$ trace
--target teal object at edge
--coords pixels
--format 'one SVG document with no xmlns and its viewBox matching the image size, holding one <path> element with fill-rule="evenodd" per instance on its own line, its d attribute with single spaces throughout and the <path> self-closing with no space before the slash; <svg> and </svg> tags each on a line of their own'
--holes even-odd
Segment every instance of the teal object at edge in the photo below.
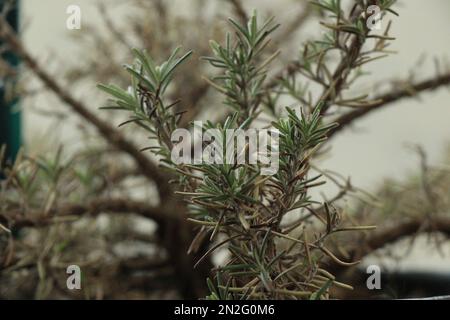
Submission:
<svg viewBox="0 0 450 320">
<path fill-rule="evenodd" d="M 18 109 L 19 98 L 11 101 L 6 101 L 4 83 L 6 81 L 12 83 L 17 79 L 0 79 L 0 145 L 6 144 L 7 147 L 6 152 L 6 161 L 13 162 L 21 146 L 21 115 Z M 19 25 L 19 1 L 17 0 L 14 8 L 8 13 L 7 20 L 15 31 L 18 31 Z M 9 64 L 15 68 L 19 65 L 19 61 L 17 57 L 9 52 L 7 52 L 1 55 Z M 0 8 L 3 8 L 4 4 L 7 0 L 0 0 Z"/>
</svg>

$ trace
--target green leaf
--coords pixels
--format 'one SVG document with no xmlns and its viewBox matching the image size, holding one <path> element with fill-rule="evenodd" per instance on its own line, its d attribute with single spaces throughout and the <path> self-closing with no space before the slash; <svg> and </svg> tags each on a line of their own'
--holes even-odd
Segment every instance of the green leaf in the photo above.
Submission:
<svg viewBox="0 0 450 320">
<path fill-rule="evenodd" d="M 168 64 L 167 68 L 163 73 L 161 81 L 161 84 L 163 84 L 171 75 L 175 69 L 189 57 L 192 53 L 192 51 L 189 51 L 175 62 L 175 63 Z M 171 60 L 173 56 L 179 49 L 177 48 L 169 59 L 169 61 Z"/>
<path fill-rule="evenodd" d="M 135 101 L 134 97 L 124 90 L 114 85 L 112 85 L 98 84 L 97 87 L 101 90 L 111 95 L 132 105 L 136 102 Z"/>
<path fill-rule="evenodd" d="M 149 75 L 154 83 L 158 83 L 159 81 L 158 75 L 156 72 L 155 65 L 153 61 L 149 55 L 144 51 L 140 51 L 140 50 L 135 48 L 131 50 L 136 57 L 139 61 L 140 61 L 148 75 Z"/>
<path fill-rule="evenodd" d="M 155 85 L 151 83 L 151 81 L 144 76 L 146 75 L 143 75 L 139 72 L 135 70 L 131 67 L 129 66 L 125 66 L 125 69 L 134 77 L 144 84 L 147 88 L 153 92 L 156 92 Z"/>
</svg>

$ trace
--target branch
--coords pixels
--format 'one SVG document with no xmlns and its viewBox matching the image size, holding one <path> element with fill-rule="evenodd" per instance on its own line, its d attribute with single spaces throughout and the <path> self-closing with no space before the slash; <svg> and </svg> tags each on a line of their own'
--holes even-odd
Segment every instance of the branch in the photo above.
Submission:
<svg viewBox="0 0 450 320">
<path fill-rule="evenodd" d="M 344 43 L 341 48 L 344 52 L 336 68 L 331 77 L 329 85 L 324 90 L 321 94 L 316 104 L 321 101 L 325 103 L 320 114 L 325 114 L 326 112 L 333 103 L 335 98 L 340 94 L 351 72 L 355 67 L 355 63 L 360 56 L 361 50 L 365 42 L 366 37 L 363 39 L 357 35 L 351 35 L 348 47 Z M 266 89 L 272 89 L 277 86 L 279 80 L 286 76 L 292 76 L 304 67 L 297 61 L 293 61 L 287 65 L 287 67 L 276 74 L 266 87 Z M 355 14 L 350 18 L 353 23 L 359 16 Z M 366 28 L 365 32 L 365 36 L 368 35 L 370 30 Z M 302 19 L 307 19 L 309 12 L 305 12 L 305 17 Z"/>
<path fill-rule="evenodd" d="M 430 220 L 427 220 L 422 217 L 418 217 L 410 220 L 393 224 L 390 226 L 375 232 L 365 239 L 361 239 L 360 243 L 354 248 L 349 250 L 349 256 L 352 261 L 356 260 L 360 260 L 369 254 L 373 252 L 397 241 L 405 237 L 411 236 L 417 233 L 422 233 L 441 232 L 450 238 L 450 218 L 446 217 L 435 217 Z M 343 269 L 339 265 L 331 263 L 336 270 Z"/>
<path fill-rule="evenodd" d="M 163 207 L 152 207 L 145 203 L 126 199 L 98 199 L 86 204 L 70 204 L 62 205 L 57 208 L 54 208 L 47 213 L 40 211 L 27 211 L 25 215 L 22 211 L 17 210 L 4 215 L 0 215 L 4 220 L 9 221 L 10 229 L 20 229 L 26 227 L 43 227 L 57 222 L 59 218 L 67 218 L 73 216 L 89 215 L 93 217 L 103 213 L 134 213 L 153 220 L 160 225 L 166 223 L 173 218 L 175 218 L 173 214 Z"/>
<path fill-rule="evenodd" d="M 365 36 L 362 40 L 359 35 L 353 35 L 353 38 L 348 48 L 346 48 L 345 53 L 342 57 L 332 76 L 329 86 L 323 92 L 317 102 L 318 104 L 320 101 L 325 102 L 320 114 L 325 114 L 327 110 L 331 107 L 336 97 L 338 97 L 343 89 L 349 76 L 351 72 L 355 67 L 356 62 L 360 56 L 361 51 L 363 46 L 365 42 L 366 37 L 369 33 L 370 29 L 366 28 L 365 32 Z M 355 17 L 352 19 L 356 19 L 356 15 Z"/>
<path fill-rule="evenodd" d="M 450 85 L 450 73 L 449 73 L 414 84 L 405 88 L 393 91 L 379 96 L 374 99 L 374 101 L 380 101 L 375 103 L 371 103 L 369 107 L 363 107 L 347 113 L 339 117 L 336 121 L 339 125 L 339 126 L 331 130 L 328 135 L 329 138 L 340 131 L 345 127 L 352 123 L 353 121 L 366 115 L 371 111 L 378 110 L 382 107 L 397 101 L 403 98 L 412 97 L 416 96 L 420 92 L 429 90 L 431 91 L 443 86 Z"/>
<path fill-rule="evenodd" d="M 89 108 L 79 101 L 72 97 L 70 93 L 64 90 L 46 71 L 41 68 L 33 57 L 28 53 L 3 17 L 0 17 L 0 38 L 4 40 L 15 54 L 22 59 L 25 63 L 44 84 L 52 91 L 76 113 L 95 127 L 98 131 L 108 142 L 132 157 L 137 165 L 141 170 L 143 175 L 155 182 L 162 199 L 171 195 L 171 189 L 168 183 L 168 179 L 166 175 L 161 173 L 161 169 L 148 158 L 131 142 L 126 139 L 121 133 L 104 121 L 99 118 L 89 110 Z"/>
</svg>

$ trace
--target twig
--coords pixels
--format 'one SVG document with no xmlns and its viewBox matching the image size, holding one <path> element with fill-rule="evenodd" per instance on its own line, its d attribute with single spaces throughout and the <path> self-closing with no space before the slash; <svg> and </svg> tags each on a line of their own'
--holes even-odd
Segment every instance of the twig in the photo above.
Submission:
<svg viewBox="0 0 450 320">
<path fill-rule="evenodd" d="M 353 122 L 353 121 L 362 117 L 373 111 L 381 109 L 381 108 L 404 98 L 417 96 L 416 95 L 423 91 L 431 91 L 443 86 L 447 86 L 450 85 L 450 73 L 440 75 L 431 79 L 425 80 L 416 84 L 411 85 L 406 88 L 386 93 L 374 98 L 374 100 L 379 100 L 379 102 L 369 105 L 371 106 L 361 108 L 347 113 L 339 117 L 336 121 L 339 125 L 330 131 L 328 135 L 329 138 L 333 136 L 347 126 Z"/>
<path fill-rule="evenodd" d="M 444 217 L 434 217 L 431 222 L 424 227 L 424 221 L 422 217 L 418 217 L 411 220 L 397 223 L 390 227 L 380 228 L 379 232 L 375 232 L 364 241 L 364 246 L 359 245 L 348 252 L 352 260 L 360 259 L 378 249 L 382 248 L 387 245 L 395 242 L 405 237 L 410 236 L 418 232 L 440 232 L 450 237 L 450 218 Z"/>
</svg>

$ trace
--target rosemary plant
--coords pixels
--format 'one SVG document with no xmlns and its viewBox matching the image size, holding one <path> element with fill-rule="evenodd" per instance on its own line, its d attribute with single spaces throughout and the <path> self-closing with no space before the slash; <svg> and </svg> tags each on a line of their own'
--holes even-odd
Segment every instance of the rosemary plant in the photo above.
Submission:
<svg viewBox="0 0 450 320">
<path fill-rule="evenodd" d="M 114 105 L 105 108 L 129 111 L 132 117 L 123 124 L 135 123 L 149 132 L 158 145 L 148 147 L 161 159 L 162 163 L 178 177 L 177 193 L 189 203 L 191 217 L 188 219 L 199 226 L 199 232 L 190 248 L 192 252 L 207 235 L 212 243 L 211 247 L 199 261 L 197 265 L 219 248 L 225 247 L 228 253 L 227 262 L 213 269 L 213 277 L 207 281 L 211 292 L 208 299 L 256 299 L 308 298 L 315 299 L 327 297 L 329 288 L 333 285 L 347 286 L 336 281 L 332 275 L 323 268 L 322 260 L 327 257 L 340 262 L 326 246 L 328 237 L 339 229 L 340 216 L 337 210 L 325 203 L 321 204 L 308 197 L 308 189 L 321 184 L 320 175 L 311 177 L 309 173 L 311 156 L 326 139 L 327 132 L 335 127 L 335 123 L 324 123 L 321 119 L 327 105 L 321 101 L 310 109 L 303 108 L 299 114 L 290 108 L 286 108 L 287 117 L 274 120 L 271 125 L 280 132 L 279 148 L 268 148 L 280 156 L 280 166 L 278 172 L 270 177 L 261 175 L 261 164 L 205 164 L 183 165 L 172 163 L 170 154 L 175 142 L 170 138 L 180 121 L 182 113 L 173 112 L 172 107 L 179 101 L 166 101 L 165 93 L 170 83 L 175 69 L 189 56 L 189 52 L 180 57 L 178 47 L 167 60 L 158 66 L 145 51 L 133 50 L 136 57 L 134 65 L 125 67 L 131 76 L 131 85 L 127 91 L 112 85 L 98 86 L 115 98 Z M 203 58 L 222 72 L 212 80 L 207 81 L 224 96 L 224 104 L 230 107 L 234 113 L 222 123 L 207 122 L 201 129 L 205 131 L 212 128 L 219 129 L 225 145 L 225 130 L 249 128 L 262 111 L 260 107 L 264 100 L 272 94 L 266 84 L 267 66 L 279 53 L 266 54 L 270 35 L 277 27 L 270 18 L 260 26 L 255 13 L 245 27 L 230 18 L 230 23 L 235 32 L 227 35 L 223 46 L 214 41 L 209 42 L 215 56 Z M 296 221 L 285 223 L 285 216 L 295 210 L 299 210 L 306 214 Z M 294 229 L 301 230 L 299 237 L 289 235 Z M 316 227 L 313 218 L 323 225 L 322 229 Z"/>
</svg>

